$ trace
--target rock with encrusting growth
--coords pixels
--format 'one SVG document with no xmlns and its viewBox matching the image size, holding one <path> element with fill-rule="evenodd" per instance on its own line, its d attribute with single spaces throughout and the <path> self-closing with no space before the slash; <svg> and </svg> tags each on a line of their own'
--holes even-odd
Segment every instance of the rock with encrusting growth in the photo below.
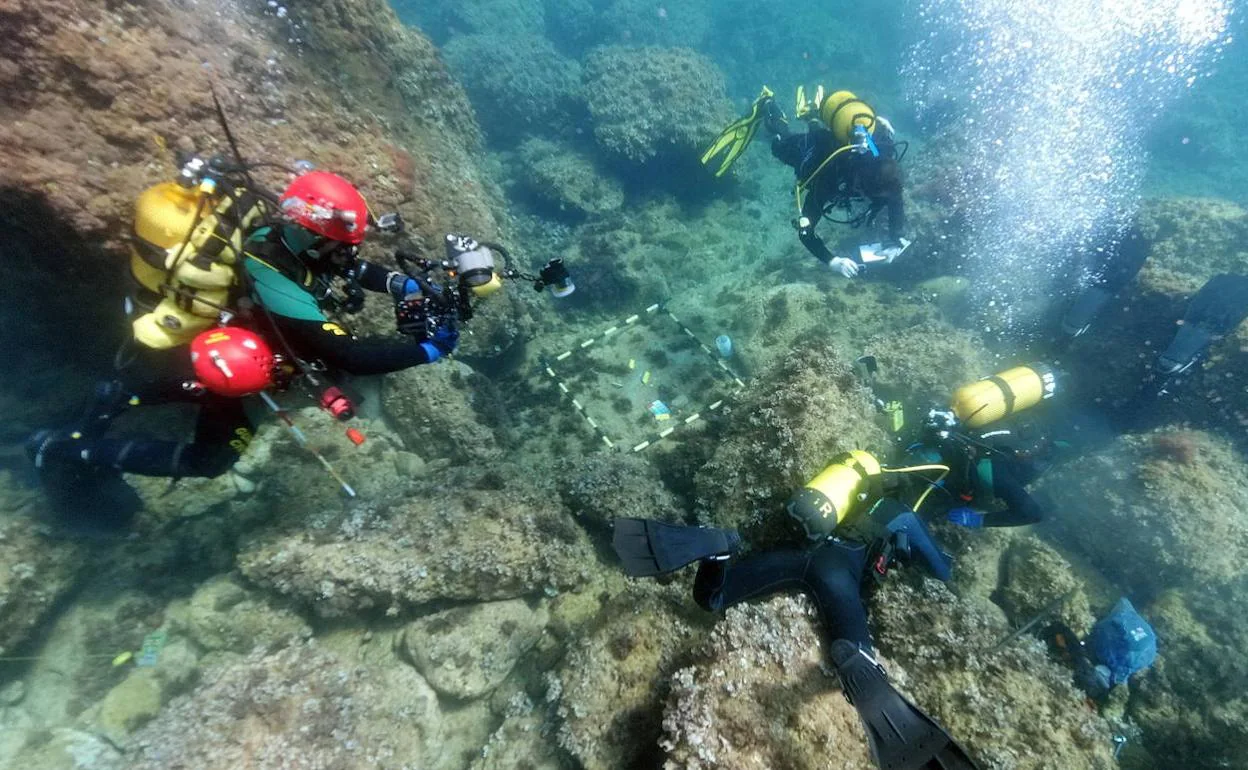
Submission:
<svg viewBox="0 0 1248 770">
<path fill-rule="evenodd" d="M 696 473 L 699 515 L 709 524 L 746 530 L 751 541 L 756 542 L 783 536 L 784 504 L 792 493 L 822 469 L 838 453 L 856 449 L 872 451 L 882 458 L 888 439 L 874 421 L 875 409 L 868 390 L 857 380 L 843 353 L 823 345 L 793 353 L 764 374 L 768 386 L 751 389 L 739 404 L 725 408 L 731 420 L 709 461 Z"/>
<path fill-rule="evenodd" d="M 731 608 L 715 627 L 695 657 L 695 663 L 675 672 L 664 712 L 662 746 L 666 754 L 664 768 L 679 770 L 725 767 L 759 770 L 781 767 L 862 770 L 873 768 L 856 712 L 844 699 L 838 680 L 826 672 L 820 622 L 810 601 L 799 594 Z"/>
<path fill-rule="evenodd" d="M 489 601 L 541 595 L 582 584 L 598 566 L 584 531 L 546 494 L 515 482 L 500 490 L 474 490 L 465 485 L 420 488 L 381 517 L 368 520 L 364 527 L 317 534 L 295 526 L 255 536 L 238 557 L 242 575 L 261 587 L 287 597 L 323 616 L 367 616 L 385 612 L 392 617 L 434 601 Z"/>
<path fill-rule="evenodd" d="M 1013 539 L 1002 560 L 1002 582 L 997 595 L 998 601 L 1015 625 L 1021 625 L 1031 620 L 1035 615 L 1064 597 L 1051 617 L 1060 620 L 1081 636 L 1091 629 L 1094 619 L 1083 583 L 1075 573 L 1070 562 L 1051 546 L 1034 537 L 1024 536 Z"/>
<path fill-rule="evenodd" d="M 1239 576 L 1248 553 L 1248 489 L 1242 460 L 1228 441 L 1201 431 L 1162 431 L 1156 433 L 1120 436 L 1105 448 L 1085 456 L 1079 462 L 1058 466 L 1039 480 L 1037 488 L 1052 497 L 1055 522 L 1061 527 L 1060 540 L 1070 548 L 1087 556 L 1108 575 L 1146 597 L 1170 588 L 1225 584 Z"/>
<path fill-rule="evenodd" d="M 664 521 L 679 521 L 681 512 L 675 499 L 663 484 L 654 465 L 634 454 L 620 456 L 606 453 L 596 453 L 563 462 L 557 475 L 560 495 L 569 509 L 587 528 L 601 530 L 609 529 L 612 519 L 619 517 L 635 517 L 656 519 Z"/>
<path fill-rule="evenodd" d="M 128 765 L 134 770 L 164 770 L 175 767 L 244 767 L 337 768 L 353 770 L 431 766 L 441 753 L 442 716 L 435 693 L 412 667 L 383 667 L 350 663 L 307 644 L 268 654 L 258 651 L 241 660 L 233 659 L 205 672 L 202 685 L 169 705 L 156 718 L 134 736 L 135 749 Z"/>
<path fill-rule="evenodd" d="M 460 462 L 488 463 L 497 459 L 501 453 L 498 434 L 492 429 L 502 421 L 501 410 L 495 406 L 497 397 L 488 381 L 461 362 L 416 367 L 387 376 L 384 385 L 384 408 L 388 417 L 404 441 L 428 459 L 444 458 Z"/>
<path fill-rule="evenodd" d="M 1039 640 L 1025 635 L 992 654 L 986 650 L 1010 631 L 999 613 L 986 611 L 979 603 L 957 597 L 941 582 L 928 578 L 911 581 L 895 574 L 875 596 L 870 609 L 878 649 L 887 657 L 889 674 L 894 683 L 954 736 L 984 767 L 1048 770 L 1053 767 L 1110 770 L 1115 766 L 1110 738 L 1114 728 L 1085 706 L 1085 696 L 1072 685 L 1072 672 L 1048 658 Z"/>
<path fill-rule="evenodd" d="M 438 692 L 458 699 L 473 699 L 489 693 L 505 679 L 516 664 L 539 640 L 549 617 L 544 605 L 532 610 L 522 599 L 470 605 L 437 613 L 418 619 L 406 627 L 398 643 L 403 654 Z"/>
<path fill-rule="evenodd" d="M 696 158 L 708 136 L 714 136 L 731 117 L 732 107 L 726 96 L 723 75 L 712 61 L 690 49 L 613 45 L 596 48 L 586 57 L 584 78 L 586 94 L 609 94 L 609 97 L 589 99 L 589 108 L 594 126 L 594 135 L 601 148 L 610 154 L 633 163 L 643 163 L 663 159 L 678 161 L 687 157 Z M 639 104 L 647 105 L 645 109 L 636 109 Z"/>
<path fill-rule="evenodd" d="M 41 515 L 38 496 L 30 493 L 22 494 L 15 485 L 10 486 L 8 473 L 0 473 L 0 568 L 0 616 L 5 619 L 0 625 L 0 654 L 11 654 L 45 618 L 61 597 L 72 588 L 84 566 L 83 547 L 71 540 L 51 540 L 40 537 L 33 527 L 35 517 Z"/>
<path fill-rule="evenodd" d="M 565 658 L 548 679 L 547 699 L 556 704 L 558 745 L 573 755 L 586 770 L 609 770 L 620 767 L 658 767 L 657 741 L 661 733 L 661 712 L 668 679 L 697 640 L 697 631 L 681 611 L 689 606 L 687 588 L 678 584 L 664 586 L 651 582 L 632 583 L 628 591 L 613 598 L 604 609 L 602 623 L 593 632 L 573 641 Z M 700 613 L 694 606 L 689 613 Z"/>
<path fill-rule="evenodd" d="M 204 651 L 230 651 L 244 654 L 259 646 L 277 647 L 293 641 L 311 636 L 311 630 L 299 616 L 283 608 L 276 607 L 264 596 L 242 585 L 230 576 L 219 576 L 201 585 L 189 599 L 176 602 L 167 609 L 173 630 L 187 636 Z"/>
</svg>

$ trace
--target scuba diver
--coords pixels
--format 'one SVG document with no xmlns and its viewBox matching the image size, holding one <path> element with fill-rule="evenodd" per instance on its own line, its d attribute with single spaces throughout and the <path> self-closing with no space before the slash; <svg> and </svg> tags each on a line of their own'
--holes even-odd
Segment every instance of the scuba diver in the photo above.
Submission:
<svg viewBox="0 0 1248 770">
<path fill-rule="evenodd" d="M 394 232 L 402 228 L 396 214 L 373 220 L 363 197 L 349 181 L 328 172 L 310 171 L 298 176 L 275 201 L 249 184 L 242 168 L 193 156 L 183 165 L 180 180 L 152 187 L 139 196 L 131 268 L 139 287 L 126 306 L 132 317 L 133 340 L 139 347 L 121 378 L 99 384 L 87 411 L 72 428 L 39 431 L 27 442 L 28 453 L 47 487 L 62 486 L 71 492 L 89 489 L 93 471 L 108 477 L 122 472 L 161 477 L 214 477 L 228 470 L 249 445 L 255 430 L 240 397 L 301 373 L 379 374 L 433 362 L 455 350 L 458 334 L 453 318 L 445 319 L 413 342 L 407 339 L 355 338 L 331 318 L 339 312 L 356 312 L 363 306 L 363 290 L 389 294 L 397 300 L 418 297 L 431 287 L 408 275 L 388 270 L 356 256 L 371 222 Z M 130 407 L 189 401 L 200 406 L 193 441 L 185 442 L 146 437 L 108 437 L 111 422 Z M 227 329 L 208 337 L 212 362 L 237 382 L 224 388 L 207 388 L 198 366 L 187 353 L 187 344 L 230 318 L 259 333 L 259 338 Z M 330 388 L 323 404 L 341 418 L 351 407 L 339 390 Z M 451 245 L 471 251 L 478 249 L 474 241 L 462 238 Z M 265 351 L 265 340 L 272 340 L 281 360 Z M 255 379 L 261 387 L 239 389 L 238 382 Z M 334 294 L 337 283 L 344 287 L 344 297 Z"/>
<path fill-rule="evenodd" d="M 1232 333 L 1248 316 L 1248 275 L 1220 274 L 1211 278 L 1190 300 L 1182 322 L 1169 346 L 1156 359 L 1156 369 L 1162 376 L 1173 377 L 1187 371 L 1204 356 L 1211 344 Z"/>
<path fill-rule="evenodd" d="M 1062 332 L 1071 340 L 1084 334 L 1108 302 L 1124 288 L 1140 271 L 1153 246 L 1153 240 L 1143 236 L 1137 224 L 1133 223 L 1124 235 L 1097 249 L 1096 262 L 1093 266 L 1093 278 L 1089 286 L 1074 300 L 1061 319 Z"/>
<path fill-rule="evenodd" d="M 875 262 L 892 262 L 910 243 L 903 238 L 905 223 L 900 162 L 908 145 L 897 141 L 891 124 L 850 91 L 838 91 L 825 96 L 821 85 L 812 101 L 807 99 L 804 87 L 798 89 L 795 117 L 808 123 L 804 133 L 793 133 L 771 90 L 764 86 L 749 113 L 726 127 L 701 157 L 703 165 L 722 155 L 716 176 L 724 174 L 751 143 L 761 125 L 772 138 L 772 155 L 794 169 L 797 180 L 794 193 L 798 211 L 794 224 L 804 247 L 822 263 L 848 277 L 856 276 L 863 266 Z M 888 211 L 888 239 L 878 244 L 860 245 L 858 259 L 834 256 L 815 231 L 820 220 L 840 210 L 846 218 L 834 221 L 854 227 L 874 224 L 881 211 Z"/>
<path fill-rule="evenodd" d="M 802 525 L 813 544 L 807 548 L 788 548 L 737 555 L 741 542 L 737 532 L 707 527 L 673 525 L 646 519 L 616 518 L 613 545 L 627 575 L 639 577 L 667 574 L 695 561 L 699 563 L 693 589 L 696 603 L 711 612 L 782 591 L 799 590 L 810 596 L 819 610 L 833 661 L 846 697 L 859 713 L 874 762 L 890 770 L 946 769 L 973 770 L 975 764 L 942 728 L 894 689 L 881 665 L 874 658 L 863 591 L 884 578 L 892 564 L 919 560 L 941 581 L 951 577 L 950 558 L 938 550 L 918 516 L 893 498 L 883 496 L 885 473 L 901 473 L 931 468 L 884 469 L 870 453 L 854 451 L 839 456 L 789 501 L 788 513 Z M 862 539 L 838 536 L 852 531 L 864 534 Z"/>
<path fill-rule="evenodd" d="M 926 480 L 928 485 L 913 506 L 917 512 L 934 490 L 943 493 L 945 516 L 951 522 L 968 528 L 1025 526 L 1042 521 L 1045 509 L 1025 487 L 1050 466 L 1057 450 L 1064 444 L 1039 435 L 1028 424 L 1014 430 L 997 427 L 988 431 L 980 430 L 1053 397 L 1058 389 L 1058 374 L 1044 364 L 1032 364 L 1014 368 L 957 389 L 948 409 L 930 409 L 919 441 L 906 448 L 910 460 L 946 466 L 948 470 L 934 481 Z M 1004 507 L 989 511 L 999 501 Z"/>
</svg>

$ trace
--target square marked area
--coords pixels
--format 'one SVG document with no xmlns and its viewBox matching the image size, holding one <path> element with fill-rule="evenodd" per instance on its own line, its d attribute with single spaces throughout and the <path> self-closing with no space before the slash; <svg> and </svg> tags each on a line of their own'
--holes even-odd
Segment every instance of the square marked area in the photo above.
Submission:
<svg viewBox="0 0 1248 770">
<path fill-rule="evenodd" d="M 598 335 L 584 339 L 575 347 L 548 358 L 544 369 L 564 397 L 608 447 L 620 446 L 631 452 L 641 452 L 668 437 L 695 424 L 721 408 L 725 400 L 740 391 L 745 383 L 725 362 L 716 350 L 704 343 L 674 315 L 656 304 L 611 326 Z"/>
</svg>

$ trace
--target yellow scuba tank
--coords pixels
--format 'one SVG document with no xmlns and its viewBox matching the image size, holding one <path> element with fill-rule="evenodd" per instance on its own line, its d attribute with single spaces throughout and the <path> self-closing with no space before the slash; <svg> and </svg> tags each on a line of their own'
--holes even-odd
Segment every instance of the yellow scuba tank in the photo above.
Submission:
<svg viewBox="0 0 1248 770">
<path fill-rule="evenodd" d="M 953 394 L 950 407 L 960 422 L 968 428 L 980 428 L 1029 408 L 1055 395 L 1057 388 L 1057 380 L 1053 369 L 1045 364 L 1035 363 L 1022 366 L 1018 366 L 959 388 Z"/>
<path fill-rule="evenodd" d="M 212 325 L 227 306 L 236 280 L 235 265 L 247 232 L 259 223 L 269 211 L 264 199 L 246 190 L 239 190 L 232 196 L 219 195 L 211 182 L 191 187 L 168 181 L 147 189 L 137 198 L 130 272 L 143 290 L 136 302 L 145 312 L 131 323 L 136 342 L 153 349 L 164 349 L 188 343 L 196 334 Z"/>
<path fill-rule="evenodd" d="M 819 106 L 820 118 L 831 131 L 839 146 L 851 144 L 854 126 L 864 126 L 869 133 L 874 129 L 876 117 L 872 108 L 849 91 L 837 91 L 827 96 Z"/>
<path fill-rule="evenodd" d="M 834 529 L 852 515 L 859 511 L 861 503 L 880 493 L 882 475 L 881 465 L 875 457 L 865 451 L 855 450 L 834 457 L 829 465 L 790 499 L 786 507 L 790 515 L 801 524 L 810 539 L 821 539 L 831 534 Z"/>
</svg>

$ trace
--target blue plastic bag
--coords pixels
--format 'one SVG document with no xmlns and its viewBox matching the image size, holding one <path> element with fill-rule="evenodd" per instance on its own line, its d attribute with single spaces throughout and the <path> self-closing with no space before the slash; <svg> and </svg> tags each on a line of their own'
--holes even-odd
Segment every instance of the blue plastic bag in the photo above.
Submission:
<svg viewBox="0 0 1248 770">
<path fill-rule="evenodd" d="M 1110 676 L 1110 687 L 1124 682 L 1133 674 L 1150 666 L 1155 660 L 1157 653 L 1157 640 L 1153 628 L 1135 609 L 1129 600 L 1121 598 L 1109 615 L 1096 623 L 1087 641 L 1098 663 L 1108 669 Z"/>
</svg>

